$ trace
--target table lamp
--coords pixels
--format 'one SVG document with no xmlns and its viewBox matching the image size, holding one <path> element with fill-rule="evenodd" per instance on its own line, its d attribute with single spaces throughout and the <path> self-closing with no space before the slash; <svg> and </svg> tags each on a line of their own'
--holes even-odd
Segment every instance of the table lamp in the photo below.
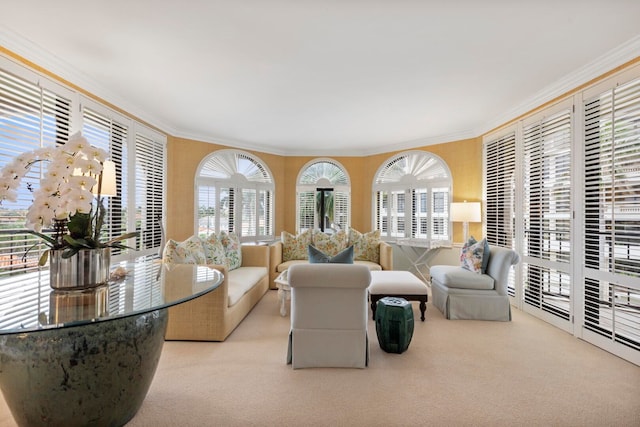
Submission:
<svg viewBox="0 0 640 427">
<path fill-rule="evenodd" d="M 481 222 L 481 208 L 479 202 L 467 202 L 466 200 L 463 202 L 455 202 L 451 204 L 451 220 L 454 222 L 463 222 L 463 243 L 466 243 L 468 238 L 468 226 L 469 222 Z"/>
</svg>

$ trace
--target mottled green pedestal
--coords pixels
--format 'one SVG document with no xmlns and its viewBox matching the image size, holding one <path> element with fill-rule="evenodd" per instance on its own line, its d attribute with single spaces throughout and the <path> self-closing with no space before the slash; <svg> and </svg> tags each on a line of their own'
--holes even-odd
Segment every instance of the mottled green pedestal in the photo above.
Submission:
<svg viewBox="0 0 640 427">
<path fill-rule="evenodd" d="M 167 322 L 167 308 L 142 314 L 94 323 L 26 333 L 0 336 L 0 388 L 16 422 L 21 426 L 123 426 L 134 416 L 143 402 L 155 373 L 162 349 Z"/>
<path fill-rule="evenodd" d="M 376 331 L 380 347 L 386 352 L 393 353 L 402 353 L 407 350 L 412 338 L 414 327 L 414 318 L 411 304 L 405 299 L 397 297 L 384 297 L 377 302 L 377 308 L 375 313 L 376 327 Z"/>
</svg>

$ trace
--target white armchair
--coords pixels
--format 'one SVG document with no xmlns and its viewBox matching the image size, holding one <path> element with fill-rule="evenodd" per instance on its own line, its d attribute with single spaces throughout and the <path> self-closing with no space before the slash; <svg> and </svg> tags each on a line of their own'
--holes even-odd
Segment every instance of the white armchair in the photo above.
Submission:
<svg viewBox="0 0 640 427">
<path fill-rule="evenodd" d="M 474 273 L 459 266 L 442 265 L 432 266 L 430 271 L 432 290 L 432 302 L 444 315 L 448 319 L 467 319 L 505 321 L 511 321 L 511 311 L 507 288 L 511 266 L 517 264 L 520 259 L 519 255 L 511 249 L 494 246 L 490 246 L 490 255 L 485 274 Z"/>
<path fill-rule="evenodd" d="M 367 291 L 370 281 L 370 272 L 366 266 L 354 264 L 297 264 L 290 267 L 288 275 L 291 292 L 291 325 L 287 361 L 293 368 L 328 367 L 363 368 L 368 365 L 369 349 L 367 330 L 368 318 Z"/>
</svg>

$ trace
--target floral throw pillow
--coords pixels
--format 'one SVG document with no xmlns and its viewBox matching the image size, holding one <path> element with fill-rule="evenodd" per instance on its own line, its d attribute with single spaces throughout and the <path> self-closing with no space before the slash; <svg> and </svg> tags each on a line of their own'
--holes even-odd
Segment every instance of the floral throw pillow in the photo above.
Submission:
<svg viewBox="0 0 640 427">
<path fill-rule="evenodd" d="M 219 237 L 223 245 L 225 252 L 227 269 L 232 270 L 241 267 L 242 263 L 242 255 L 240 243 L 239 238 L 236 233 L 232 232 L 221 231 Z"/>
<path fill-rule="evenodd" d="M 313 230 L 313 244 L 318 250 L 330 256 L 334 256 L 346 248 L 347 248 L 347 242 L 348 238 L 347 234 L 344 230 L 340 230 L 332 234 L 327 234 L 319 230 Z"/>
<path fill-rule="evenodd" d="M 163 253 L 163 262 L 174 263 L 201 264 L 206 263 L 206 259 L 203 246 L 200 238 L 196 236 L 191 236 L 190 238 L 182 242 L 178 242 L 172 239 L 169 239 L 166 244 Z"/>
<path fill-rule="evenodd" d="M 461 267 L 478 274 L 483 274 L 483 261 L 485 256 L 486 248 L 488 244 L 485 238 L 478 242 L 471 236 L 468 241 L 463 246 L 460 257 Z"/>
<path fill-rule="evenodd" d="M 379 256 L 380 230 L 376 230 L 363 234 L 354 229 L 350 228 L 349 231 L 349 245 L 354 246 L 354 260 L 360 260 L 369 261 L 375 263 L 379 263 L 380 258 Z"/>
<path fill-rule="evenodd" d="M 300 260 L 304 260 L 308 259 L 307 249 L 309 244 L 311 244 L 312 229 L 308 229 L 295 236 L 285 231 L 281 232 L 281 238 L 283 245 L 283 261 Z"/>
<path fill-rule="evenodd" d="M 206 259 L 208 264 L 222 265 L 226 265 L 226 252 L 224 246 L 220 237 L 214 233 L 211 233 L 207 238 L 202 240 L 202 243 L 204 248 Z"/>
</svg>

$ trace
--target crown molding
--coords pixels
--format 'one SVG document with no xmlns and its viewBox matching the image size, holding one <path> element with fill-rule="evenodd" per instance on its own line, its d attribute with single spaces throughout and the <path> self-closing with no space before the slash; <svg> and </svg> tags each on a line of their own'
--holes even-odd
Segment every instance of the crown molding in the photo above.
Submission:
<svg viewBox="0 0 640 427">
<path fill-rule="evenodd" d="M 166 133 L 172 135 L 176 130 L 156 117 L 150 115 L 143 109 L 109 90 L 87 75 L 76 69 L 62 59 L 0 24 L 0 39 L 2 46 L 17 55 L 33 63 L 60 78 L 80 88 L 90 94 L 102 99 L 133 116 Z"/>
<path fill-rule="evenodd" d="M 569 74 L 535 94 L 529 99 L 518 105 L 491 121 L 484 124 L 474 131 L 477 136 L 482 135 L 492 130 L 500 127 L 556 98 L 560 97 L 620 66 L 640 57 L 640 34 L 575 71 Z"/>
<path fill-rule="evenodd" d="M 365 156 L 405 150 L 420 147 L 478 137 L 502 126 L 554 99 L 564 95 L 586 83 L 628 62 L 640 57 L 640 34 L 581 68 L 550 85 L 522 103 L 517 105 L 498 117 L 474 129 L 436 136 L 387 144 L 369 149 L 344 149 L 339 152 L 310 148 L 301 144 L 301 150 L 284 150 L 278 147 L 225 138 L 219 138 L 214 135 L 199 135 L 182 129 L 178 129 L 145 112 L 143 108 L 133 104 L 109 90 L 85 74 L 80 72 L 61 59 L 0 24 L 0 40 L 3 47 L 61 78 L 106 101 L 171 136 L 283 156 Z"/>
</svg>

